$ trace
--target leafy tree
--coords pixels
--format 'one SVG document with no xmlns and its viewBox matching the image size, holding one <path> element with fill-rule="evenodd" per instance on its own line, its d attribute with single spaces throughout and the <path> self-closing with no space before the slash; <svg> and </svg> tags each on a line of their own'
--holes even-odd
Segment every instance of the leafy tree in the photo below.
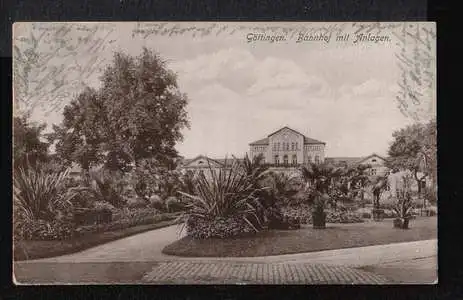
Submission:
<svg viewBox="0 0 463 300">
<path fill-rule="evenodd" d="M 437 130 L 435 119 L 426 124 L 417 123 L 406 127 L 393 133 L 393 141 L 389 148 L 388 153 L 390 158 L 388 161 L 388 166 L 393 169 L 411 170 L 418 185 L 419 193 L 421 192 L 422 183 L 429 176 L 435 185 L 436 180 L 437 170 L 436 156 L 437 150 L 436 134 Z"/>
<path fill-rule="evenodd" d="M 36 167 L 39 163 L 48 162 L 48 150 L 49 144 L 41 140 L 42 133 L 46 126 L 45 124 L 37 124 L 29 122 L 27 114 L 20 116 L 13 117 L 13 165 L 16 170 L 20 167 L 27 168 L 25 167 L 31 166 Z"/>
<path fill-rule="evenodd" d="M 55 150 L 58 157 L 62 159 L 64 164 L 69 165 L 73 162 L 78 163 L 84 172 L 88 172 L 91 166 L 97 165 L 103 162 L 105 157 L 101 147 L 105 140 L 105 136 L 101 127 L 101 119 L 104 114 L 104 110 L 102 108 L 101 99 L 95 89 L 87 88 L 75 98 L 70 104 L 65 107 L 63 113 L 64 119 L 60 126 L 53 125 L 53 132 L 47 136 L 51 142 L 56 141 Z"/>
<path fill-rule="evenodd" d="M 97 90 L 87 88 L 69 105 L 64 109 L 64 120 L 61 126 L 55 126 L 55 134 L 52 138 L 57 140 L 57 150 L 66 161 L 73 161 L 79 163 L 83 169 L 87 170 L 91 165 L 104 163 L 107 169 L 112 170 L 130 171 L 134 165 L 138 165 L 141 160 L 148 158 L 154 158 L 160 163 L 170 168 L 178 154 L 174 147 L 176 143 L 182 139 L 181 129 L 189 126 L 186 109 L 187 99 L 186 95 L 179 92 L 176 75 L 166 67 L 166 63 L 159 56 L 144 47 L 142 54 L 137 57 L 132 57 L 119 52 L 114 55 L 113 63 L 107 67 L 101 78 L 102 84 L 101 88 Z"/>
</svg>

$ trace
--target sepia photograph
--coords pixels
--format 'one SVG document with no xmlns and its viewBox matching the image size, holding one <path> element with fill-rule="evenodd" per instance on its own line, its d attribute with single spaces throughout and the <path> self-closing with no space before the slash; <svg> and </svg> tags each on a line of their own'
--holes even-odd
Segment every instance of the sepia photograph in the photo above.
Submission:
<svg viewBox="0 0 463 300">
<path fill-rule="evenodd" d="M 13 217 L 13 280 L 16 285 L 123 284 L 158 285 L 276 284 L 325 285 L 438 284 L 437 213 L 436 22 L 30 22 L 13 23 Z"/>
</svg>

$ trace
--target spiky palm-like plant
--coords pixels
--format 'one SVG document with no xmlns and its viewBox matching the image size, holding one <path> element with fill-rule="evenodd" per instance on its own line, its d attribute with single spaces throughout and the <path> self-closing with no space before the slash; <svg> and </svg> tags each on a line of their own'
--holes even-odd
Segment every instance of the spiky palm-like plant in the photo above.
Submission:
<svg viewBox="0 0 463 300">
<path fill-rule="evenodd" d="M 69 170 L 56 173 L 48 173 L 41 169 L 35 169 L 31 168 L 25 169 L 20 168 L 14 173 L 13 180 L 13 199 L 15 209 L 29 219 L 39 220 L 37 219 L 49 220 L 53 219 L 56 210 L 72 206 L 72 199 L 77 196 L 77 192 L 72 188 L 64 192 L 62 188 L 69 174 Z"/>
<path fill-rule="evenodd" d="M 302 167 L 301 172 L 302 179 L 306 182 L 306 187 L 314 202 L 313 205 L 313 224 L 314 228 L 325 228 L 325 220 L 326 216 L 324 211 L 327 204 L 333 200 L 329 194 L 334 188 L 336 184 L 336 179 L 340 178 L 343 174 L 343 169 L 324 163 L 325 164 L 312 164 Z"/>
<path fill-rule="evenodd" d="M 205 172 L 199 173 L 196 182 L 196 186 L 193 194 L 183 192 L 179 192 L 189 200 L 186 206 L 186 211 L 183 216 L 187 219 L 193 218 L 205 221 L 212 221 L 218 218 L 236 217 L 241 219 L 252 227 L 257 233 L 262 227 L 263 216 L 259 214 L 261 204 L 256 194 L 262 188 L 256 188 L 246 173 L 242 171 L 242 164 L 235 162 L 229 168 L 213 169 L 209 162 L 208 169 L 208 174 Z"/>
</svg>

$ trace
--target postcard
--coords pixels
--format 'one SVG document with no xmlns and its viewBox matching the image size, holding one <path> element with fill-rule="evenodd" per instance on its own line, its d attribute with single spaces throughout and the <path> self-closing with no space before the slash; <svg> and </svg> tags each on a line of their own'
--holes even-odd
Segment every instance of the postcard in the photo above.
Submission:
<svg viewBox="0 0 463 300">
<path fill-rule="evenodd" d="M 298 284 L 305 285 L 356 284 L 437 284 L 437 227 L 436 24 L 432 22 L 94 22 L 21 22 L 13 24 L 13 220 L 14 283 L 21 285 L 102 284 Z"/>
</svg>

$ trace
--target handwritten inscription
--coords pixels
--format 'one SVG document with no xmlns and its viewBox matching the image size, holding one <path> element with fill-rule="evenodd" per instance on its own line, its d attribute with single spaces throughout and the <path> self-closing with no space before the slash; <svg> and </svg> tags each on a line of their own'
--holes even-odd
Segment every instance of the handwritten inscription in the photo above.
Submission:
<svg viewBox="0 0 463 300">
<path fill-rule="evenodd" d="M 429 99 L 433 99 L 433 93 L 435 89 L 435 42 L 436 36 L 434 27 L 421 25 L 417 23 L 269 23 L 180 23 L 163 22 L 159 23 L 132 23 L 130 31 L 133 39 L 137 38 L 146 39 L 157 35 L 169 37 L 182 36 L 189 38 L 218 37 L 224 34 L 240 34 L 246 43 L 286 43 L 307 44 L 314 43 L 323 44 L 334 43 L 346 45 L 388 45 L 397 46 L 396 58 L 401 72 L 401 77 L 398 83 L 399 90 L 396 99 L 402 112 L 411 117 L 417 119 L 424 114 L 429 113 Z M 15 99 L 21 106 L 31 110 L 37 107 L 46 111 L 58 111 L 79 91 L 97 76 L 101 75 L 110 57 L 102 55 L 118 37 L 117 23 L 33 23 L 26 26 L 29 30 L 16 31 L 13 44 L 14 91 Z"/>
<path fill-rule="evenodd" d="M 60 110 L 69 100 L 72 96 L 72 91 L 78 91 L 88 84 L 89 77 L 101 72 L 105 64 L 105 60 L 97 55 L 101 51 L 110 45 L 109 35 L 113 30 L 112 26 L 102 23 L 85 24 L 73 23 L 54 24 L 50 23 L 33 23 L 30 27 L 14 37 L 13 56 L 15 105 L 17 109 L 29 111 L 39 108 L 48 112 Z"/>
<path fill-rule="evenodd" d="M 435 58 L 435 48 L 434 50 L 436 35 L 434 29 L 429 27 L 404 23 L 400 32 L 396 34 L 400 50 L 396 55 L 399 67 L 401 71 L 401 77 L 398 83 L 399 89 L 396 98 L 399 104 L 399 108 L 403 114 L 417 121 L 428 118 L 435 113 L 434 110 Z"/>
</svg>

